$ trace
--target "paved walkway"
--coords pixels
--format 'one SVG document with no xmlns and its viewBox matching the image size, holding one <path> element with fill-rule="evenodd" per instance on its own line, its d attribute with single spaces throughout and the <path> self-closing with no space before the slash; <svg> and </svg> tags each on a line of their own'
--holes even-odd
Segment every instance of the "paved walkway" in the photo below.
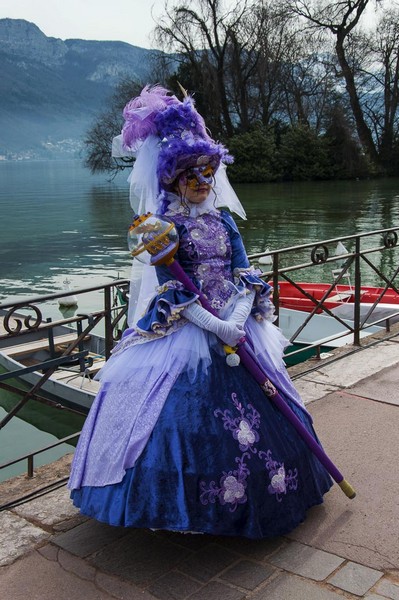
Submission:
<svg viewBox="0 0 399 600">
<path fill-rule="evenodd" d="M 399 442 L 399 388 L 398 383 L 399 337 L 390 341 L 348 356 L 327 366 L 321 360 L 313 372 L 294 380 L 303 397 L 311 400 L 308 407 L 314 418 L 316 429 L 328 454 L 358 492 L 356 498 L 349 501 L 336 484 L 325 498 L 325 503 L 310 510 L 306 521 L 288 536 L 265 541 L 113 528 L 81 517 L 71 505 L 65 487 L 0 513 L 0 583 L 1 597 L 8 600 L 106 600 L 110 599 L 153 600 L 334 600 L 366 598 L 370 600 L 399 600 L 399 475 L 397 465 Z"/>
</svg>

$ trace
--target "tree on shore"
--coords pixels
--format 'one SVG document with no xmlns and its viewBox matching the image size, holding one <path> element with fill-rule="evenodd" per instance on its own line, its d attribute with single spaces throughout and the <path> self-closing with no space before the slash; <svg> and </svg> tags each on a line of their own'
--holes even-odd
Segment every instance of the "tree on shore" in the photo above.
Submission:
<svg viewBox="0 0 399 600">
<path fill-rule="evenodd" d="M 140 93 L 143 86 L 138 82 L 124 79 L 120 82 L 110 100 L 109 105 L 104 111 L 100 113 L 86 133 L 83 141 L 85 145 L 85 166 L 89 168 L 92 173 L 103 172 L 108 172 L 113 177 L 123 166 L 123 161 L 117 162 L 112 158 L 111 151 L 113 138 L 120 133 L 123 123 L 122 111 L 127 102 L 133 97 Z M 131 164 L 131 158 L 126 164 Z"/>
<path fill-rule="evenodd" d="M 166 0 L 164 13 L 155 30 L 155 38 L 163 50 L 177 56 L 186 71 L 190 71 L 197 96 L 204 97 L 201 104 L 208 103 L 207 122 L 213 134 L 230 137 L 234 134 L 235 127 L 231 95 L 232 91 L 240 96 L 239 109 L 245 120 L 247 113 L 246 103 L 249 77 L 253 68 L 253 47 L 256 42 L 256 37 L 253 30 L 244 29 L 242 25 L 249 17 L 251 3 L 247 0 L 238 0 L 225 10 L 222 0 L 181 0 L 178 4 Z M 232 78 L 232 68 L 235 74 Z"/>
<path fill-rule="evenodd" d="M 383 90 L 382 94 L 377 94 L 378 101 L 367 100 L 366 107 L 367 115 L 375 133 L 376 143 L 381 164 L 387 169 L 392 165 L 393 156 L 398 153 L 399 143 L 399 116 L 398 112 L 399 96 L 399 9 L 389 9 L 383 16 L 375 32 L 371 38 L 370 45 L 372 62 L 381 66 L 377 69 L 369 69 L 371 84 L 371 89 Z M 394 166 L 397 172 L 399 166 L 396 159 Z"/>
<path fill-rule="evenodd" d="M 325 31 L 332 35 L 335 41 L 334 46 L 337 63 L 337 78 L 343 79 L 359 139 L 364 151 L 376 169 L 383 172 L 389 172 L 391 158 L 398 135 L 399 60 L 399 14 L 397 9 L 390 9 L 382 14 L 379 25 L 370 32 L 363 30 L 358 31 L 360 20 L 369 4 L 369 0 L 353 0 L 330 2 L 323 0 L 284 0 L 287 11 L 291 11 L 309 24 L 311 29 Z M 376 4 L 383 5 L 383 0 L 376 0 Z"/>
<path fill-rule="evenodd" d="M 88 152 L 87 164 L 93 170 L 115 171 L 119 166 L 110 158 L 110 144 L 113 136 L 119 134 L 122 123 L 122 106 L 147 83 L 161 83 L 179 95 L 179 83 L 194 96 L 198 110 L 205 118 L 213 137 L 233 146 L 237 160 L 230 173 L 236 181 L 249 181 L 249 170 L 238 166 L 257 151 L 253 141 L 258 139 L 260 162 L 255 176 L 257 181 L 322 177 L 361 177 L 367 174 L 395 173 L 399 163 L 399 13 L 393 9 L 383 11 L 379 25 L 369 30 L 362 28 L 361 20 L 371 0 L 336 0 L 331 3 L 326 0 L 236 0 L 227 4 L 221 0 L 165 0 L 165 10 L 153 34 L 163 50 L 152 82 L 122 82 L 106 110 L 99 117 L 88 132 L 85 141 Z M 320 171 L 316 173 L 302 149 L 310 144 Z M 296 165 L 288 145 L 289 139 L 298 150 L 297 160 L 305 163 Z M 384 0 L 375 0 L 381 7 Z"/>
</svg>

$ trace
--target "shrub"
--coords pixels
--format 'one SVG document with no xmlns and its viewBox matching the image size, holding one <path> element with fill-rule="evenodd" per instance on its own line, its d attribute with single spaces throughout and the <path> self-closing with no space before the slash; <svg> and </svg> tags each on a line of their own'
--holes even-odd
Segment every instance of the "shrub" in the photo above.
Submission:
<svg viewBox="0 0 399 600">
<path fill-rule="evenodd" d="M 233 136 L 228 142 L 228 146 L 231 153 L 234 157 L 235 161 L 229 168 L 229 177 L 233 182 L 246 183 L 254 183 L 275 181 L 279 178 L 279 174 L 276 162 L 276 147 L 273 130 L 262 126 L 257 126 L 251 131 Z"/>
<path fill-rule="evenodd" d="M 305 126 L 299 125 L 288 129 L 282 135 L 278 155 L 283 180 L 309 180 L 326 179 L 331 178 L 332 174 L 331 164 L 329 164 L 327 148 L 322 138 L 317 137 L 316 132 Z"/>
</svg>

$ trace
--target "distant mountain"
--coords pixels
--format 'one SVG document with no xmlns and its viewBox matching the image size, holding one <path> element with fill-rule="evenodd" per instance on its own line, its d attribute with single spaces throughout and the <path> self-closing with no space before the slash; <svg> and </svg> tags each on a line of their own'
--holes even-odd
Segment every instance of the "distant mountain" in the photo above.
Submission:
<svg viewBox="0 0 399 600">
<path fill-rule="evenodd" d="M 143 83 L 150 81 L 155 59 L 160 51 L 148 50 L 117 41 L 89 41 L 74 39 L 64 40 L 48 37 L 34 24 L 24 20 L 0 19 L 0 157 L 32 157 L 55 156 L 66 152 L 76 154 L 84 134 L 97 113 L 103 108 L 107 99 L 113 92 L 117 83 L 123 78 L 137 79 Z"/>
</svg>

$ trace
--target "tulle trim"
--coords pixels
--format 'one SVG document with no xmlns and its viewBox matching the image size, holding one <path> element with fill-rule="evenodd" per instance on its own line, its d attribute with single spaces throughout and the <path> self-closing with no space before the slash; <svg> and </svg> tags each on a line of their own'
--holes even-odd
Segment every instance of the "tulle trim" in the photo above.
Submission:
<svg viewBox="0 0 399 600">
<path fill-rule="evenodd" d="M 180 372 L 187 371 L 190 381 L 194 381 L 199 371 L 206 373 L 211 363 L 210 347 L 223 353 L 223 345 L 213 333 L 208 332 L 185 320 L 181 320 L 180 328 L 161 337 L 154 333 L 154 338 L 143 337 L 135 332 L 125 336 L 114 350 L 111 357 L 95 377 L 103 383 L 116 383 L 136 378 L 136 371 L 144 367 L 149 369 L 153 368 L 168 371 L 178 362 L 180 366 Z M 247 321 L 245 328 L 256 356 L 269 365 L 271 369 L 281 372 L 285 371 L 285 364 L 283 360 L 283 353 L 289 342 L 278 328 L 266 319 L 260 323 L 250 316 Z"/>
<path fill-rule="evenodd" d="M 271 361 L 273 368 L 279 371 L 285 371 L 286 367 L 283 358 L 284 351 L 290 344 L 289 340 L 284 336 L 281 330 L 274 325 L 271 321 L 266 319 L 259 322 L 254 317 L 247 319 L 246 329 L 256 356 L 261 357 L 266 361 Z"/>
<path fill-rule="evenodd" d="M 152 348 L 146 351 L 145 358 L 131 356 L 130 369 L 138 360 L 140 364 L 162 368 L 167 366 L 172 355 L 183 353 L 186 358 L 182 363 L 182 370 L 189 370 L 190 377 L 195 377 L 197 372 L 196 363 L 200 364 L 202 370 L 207 369 L 210 360 L 209 346 L 219 347 L 222 353 L 222 345 L 215 335 L 192 324 L 179 314 L 185 307 L 197 300 L 197 295 L 186 292 L 191 298 L 179 304 L 170 303 L 170 298 L 182 300 L 180 285 L 174 286 L 172 282 L 167 282 L 165 292 L 152 300 L 153 311 L 138 322 L 139 327 L 127 329 L 118 345 L 113 349 L 111 358 L 95 378 L 102 381 L 111 360 L 131 348 L 140 347 L 140 353 L 143 345 L 148 345 Z M 220 314 L 225 320 L 233 312 L 236 302 L 245 291 L 254 287 L 257 292 L 251 316 L 247 321 L 246 328 L 251 337 L 256 354 L 270 359 L 273 367 L 279 370 L 285 369 L 283 353 L 289 342 L 277 327 L 268 328 L 275 320 L 274 307 L 267 294 L 267 287 L 271 290 L 272 288 L 260 280 L 263 285 L 260 290 L 248 283 L 246 275 L 242 280 L 243 287 L 236 294 Z M 152 342 L 156 342 L 157 346 L 153 346 Z M 121 373 L 114 375 L 121 377 Z M 147 328 L 142 327 L 143 322 Z"/>
<path fill-rule="evenodd" d="M 97 375 L 96 379 L 100 380 L 102 384 L 107 383 L 116 383 L 136 378 L 136 372 L 144 369 L 156 369 L 167 372 L 178 363 L 180 372 L 187 371 L 190 382 L 195 380 L 198 370 L 206 373 L 211 361 L 210 348 L 218 343 L 214 334 L 209 333 L 190 323 L 186 320 L 181 320 L 180 328 L 161 337 L 155 334 L 153 339 L 143 338 L 135 332 L 125 337 L 114 350 L 111 357 Z"/>
</svg>

